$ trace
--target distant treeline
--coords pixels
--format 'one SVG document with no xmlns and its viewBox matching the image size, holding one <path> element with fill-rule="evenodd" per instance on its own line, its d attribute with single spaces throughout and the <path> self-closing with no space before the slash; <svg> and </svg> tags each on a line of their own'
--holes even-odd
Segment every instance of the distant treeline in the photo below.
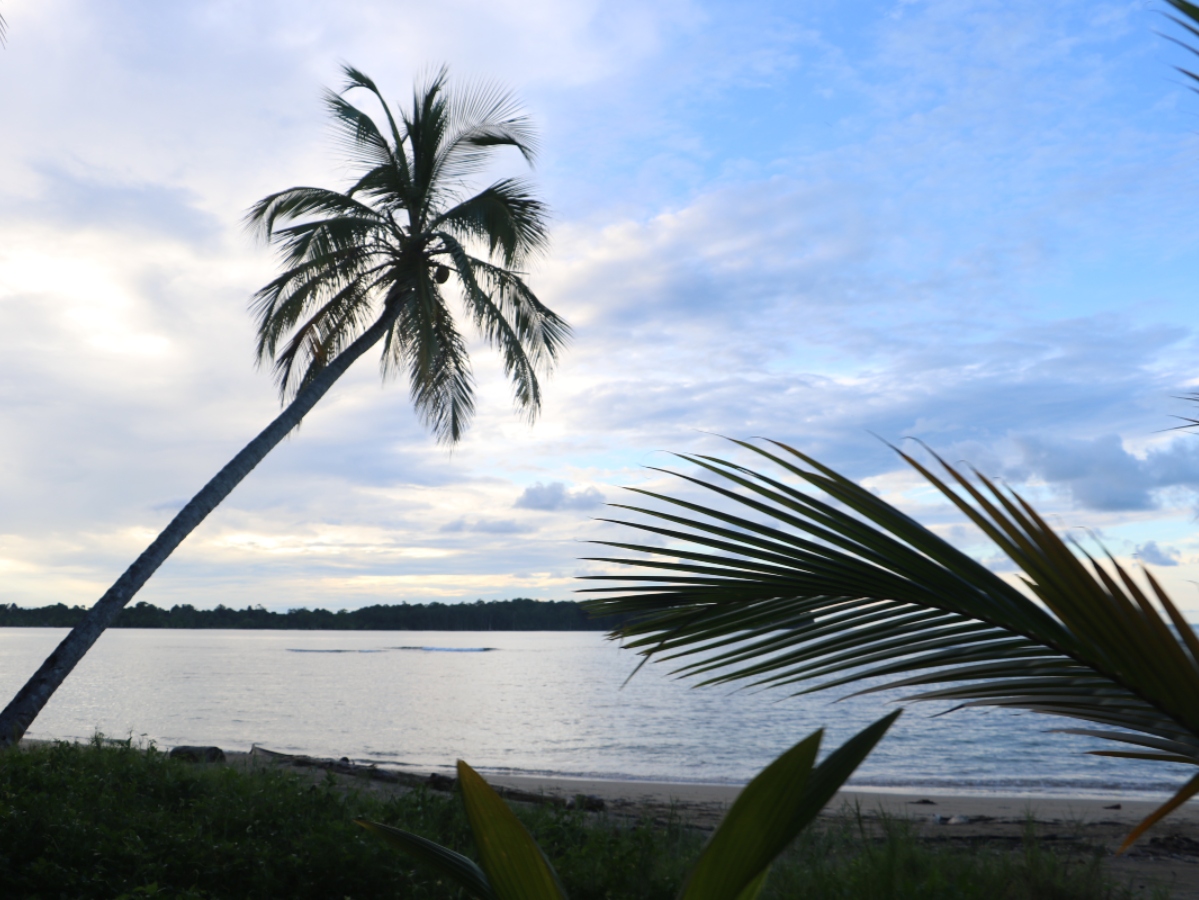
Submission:
<svg viewBox="0 0 1199 900">
<path fill-rule="evenodd" d="M 594 619 L 574 601 L 541 601 L 525 598 L 511 600 L 454 604 L 433 603 L 427 604 L 376 605 L 355 610 L 293 609 L 283 613 L 269 611 L 259 606 L 238 610 L 220 605 L 211 610 L 199 610 L 188 604 L 165 609 L 143 602 L 122 610 L 113 627 L 136 628 L 324 630 L 559 631 L 608 630 L 620 623 L 614 618 Z M 72 627 L 86 613 L 86 607 L 69 607 L 61 603 L 36 609 L 0 604 L 0 627 Z"/>
</svg>

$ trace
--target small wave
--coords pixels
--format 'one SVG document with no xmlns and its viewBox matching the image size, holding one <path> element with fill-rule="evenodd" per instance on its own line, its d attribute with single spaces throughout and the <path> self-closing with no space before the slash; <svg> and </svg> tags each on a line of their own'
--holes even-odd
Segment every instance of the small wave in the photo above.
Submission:
<svg viewBox="0 0 1199 900">
<path fill-rule="evenodd" d="M 347 653 L 377 653 L 384 652 L 380 649 L 323 649 L 301 648 L 286 648 L 287 652 L 302 653 L 330 653 L 334 654 Z"/>
<path fill-rule="evenodd" d="M 1054 777 L 1050 775 L 1037 778 L 981 778 L 964 775 L 958 778 L 915 777 L 911 778 L 878 776 L 851 777 L 845 785 L 851 789 L 869 789 L 894 792 L 931 791 L 945 793 L 972 793 L 1018 795 L 1026 794 L 1076 796 L 1107 796 L 1116 794 L 1154 796 L 1174 793 L 1179 787 L 1173 782 L 1152 780 Z"/>
<path fill-rule="evenodd" d="M 470 653 L 489 652 L 496 650 L 498 648 L 488 647 L 471 647 L 467 648 L 457 647 L 415 646 L 401 646 L 388 649 L 411 651 L 434 652 Z"/>
<path fill-rule="evenodd" d="M 469 653 L 491 652 L 497 649 L 493 647 L 448 647 L 426 646 L 401 646 L 397 647 L 367 649 L 319 648 L 286 648 L 287 652 L 299 653 L 332 654 L 381 653 L 394 650 L 407 651 Z"/>
</svg>

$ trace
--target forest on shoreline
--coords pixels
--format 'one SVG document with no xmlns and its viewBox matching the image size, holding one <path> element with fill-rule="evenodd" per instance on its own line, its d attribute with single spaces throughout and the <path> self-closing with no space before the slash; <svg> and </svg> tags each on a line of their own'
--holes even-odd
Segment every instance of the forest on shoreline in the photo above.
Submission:
<svg viewBox="0 0 1199 900">
<path fill-rule="evenodd" d="M 456 604 L 433 603 L 425 604 L 373 605 L 356 610 L 294 609 L 277 613 L 258 606 L 239 610 L 220 605 L 208 611 L 186 604 L 165 609 L 142 601 L 121 611 L 112 627 L 125 628 L 309 630 L 449 631 L 607 631 L 620 623 L 616 617 L 593 618 L 575 601 L 543 601 L 528 598 Z M 26 609 L 13 604 L 0 604 L 0 627 L 74 627 L 86 613 L 86 607 L 61 604 Z"/>
</svg>

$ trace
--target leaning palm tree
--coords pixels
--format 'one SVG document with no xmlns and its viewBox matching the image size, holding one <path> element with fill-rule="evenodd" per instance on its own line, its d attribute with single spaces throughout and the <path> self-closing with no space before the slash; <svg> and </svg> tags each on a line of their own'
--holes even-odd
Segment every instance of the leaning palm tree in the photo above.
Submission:
<svg viewBox="0 0 1199 900">
<path fill-rule="evenodd" d="M 540 302 L 521 277 L 520 266 L 546 245 L 545 209 L 522 181 L 503 178 L 475 195 L 462 192 L 467 177 L 480 171 L 496 148 L 513 147 L 531 162 L 535 146 L 529 122 L 507 93 L 489 87 L 451 94 L 444 69 L 415 92 L 411 107 L 397 119 L 369 77 L 347 66 L 344 94 L 328 93 L 326 102 L 360 176 L 346 192 L 302 186 L 270 195 L 251 208 L 248 223 L 281 249 L 284 272 L 257 293 L 252 304 L 258 323 L 258 360 L 273 362 L 285 409 L 193 498 L 66 637 L 0 715 L 0 746 L 19 739 L 70 671 L 164 560 L 298 423 L 360 356 L 381 343 L 383 373 L 406 373 L 416 411 L 444 443 L 458 442 L 471 417 L 473 385 L 465 343 L 452 312 L 450 286 L 466 315 L 500 353 L 519 407 L 532 418 L 541 406 L 538 372 L 550 369 L 569 335 L 568 325 Z M 380 103 L 382 125 L 342 96 L 350 90 L 365 90 Z"/>
<path fill-rule="evenodd" d="M 1021 586 L 1015 586 L 855 482 L 784 444 L 763 447 L 737 442 L 781 470 L 777 476 L 709 456 L 682 456 L 715 480 L 680 474 L 687 483 L 715 495 L 715 505 L 639 489 L 653 504 L 616 506 L 639 514 L 618 523 L 652 535 L 654 543 L 599 542 L 637 555 L 601 560 L 635 568 L 635 573 L 591 577 L 620 584 L 590 589 L 606 596 L 588 603 L 595 615 L 620 615 L 632 621 L 610 634 L 650 658 L 673 660 L 678 674 L 699 677 L 706 684 L 744 681 L 757 685 L 801 688 L 804 693 L 886 676 L 887 683 L 864 690 L 917 689 L 907 700 L 948 700 L 962 707 L 998 706 L 1072 718 L 1098 727 L 1061 729 L 1130 746 L 1093 753 L 1199 767 L 1199 638 L 1148 570 L 1143 587 L 1111 557 L 1101 562 L 1068 545 L 1018 495 L 939 462 L 948 476 L 943 479 L 908 454 L 899 454 L 976 525 L 1022 571 Z M 1199 792 L 1199 773 L 1131 833 L 1125 848 L 1151 825 Z"/>
</svg>

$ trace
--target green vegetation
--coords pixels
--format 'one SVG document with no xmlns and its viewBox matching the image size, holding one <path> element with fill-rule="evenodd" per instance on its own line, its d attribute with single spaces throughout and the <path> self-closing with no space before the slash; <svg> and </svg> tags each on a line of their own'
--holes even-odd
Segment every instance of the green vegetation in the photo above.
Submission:
<svg viewBox="0 0 1199 900">
<path fill-rule="evenodd" d="M 959 848 L 934 845 L 921 840 L 911 821 L 884 817 L 875 826 L 848 817 L 804 834 L 790 853 L 777 864 L 765 895 L 810 900 L 851 900 L 856 897 L 877 900 L 1082 900 L 1130 900 L 1134 897 L 1164 898 L 1170 895 L 1162 889 L 1142 896 L 1105 876 L 1101 853 L 1094 849 L 1068 856 L 1040 848 L 1031 825 L 1021 846 L 1014 850 L 996 847 Z"/>
<path fill-rule="evenodd" d="M 621 623 L 617 618 L 592 618 L 579 603 L 571 601 L 539 601 L 523 597 L 510 600 L 456 604 L 423 604 L 377 605 L 350 611 L 292 609 L 282 614 L 255 607 L 238 610 L 219 605 L 214 610 L 198 610 L 190 605 L 177 605 L 168 610 L 143 602 L 122 610 L 111 627 L 123 628 L 341 630 L 526 631 L 562 631 L 607 630 Z M 74 627 L 86 613 L 85 607 L 69 607 L 61 603 L 36 609 L 0 604 L 0 627 Z"/>
<path fill-rule="evenodd" d="M 469 830 L 459 804 L 449 795 L 419 790 L 390 799 L 339 790 L 332 776 L 318 783 L 269 768 L 245 771 L 225 766 L 194 766 L 122 743 L 96 742 L 88 746 L 65 744 L 0 752 L 0 880 L 5 897 L 52 898 L 104 898 L 155 893 L 193 898 L 326 898 L 447 897 L 454 893 L 352 823 L 361 816 L 431 835 L 453 848 L 469 847 Z M 666 896 L 678 879 L 679 848 L 693 845 L 679 830 L 659 831 L 648 826 L 589 828 L 582 813 L 540 806 L 524 813 L 533 830 L 560 862 L 562 875 L 576 886 L 575 897 Z"/>
<path fill-rule="evenodd" d="M 183 898 L 433 898 L 461 896 L 425 868 L 413 864 L 352 823 L 363 816 L 427 836 L 458 851 L 471 854 L 470 828 L 457 797 L 420 790 L 390 799 L 342 789 L 330 778 L 320 783 L 269 769 L 242 772 L 232 767 L 193 766 L 121 743 L 96 742 L 88 747 L 65 744 L 0 752 L 0 881 L 6 896 L 44 900 L 157 896 Z M 886 822 L 878 835 L 849 821 L 806 831 L 773 870 L 762 897 L 819 900 L 976 900 L 1124 900 L 1133 894 L 1103 881 L 1101 863 L 1093 855 L 1072 861 L 1041 850 L 1030 840 L 1020 852 L 928 847 L 904 822 Z M 667 900 L 676 896 L 704 838 L 676 819 L 664 824 L 634 823 L 543 805 L 517 811 L 553 864 L 573 900 Z"/>
<path fill-rule="evenodd" d="M 900 715 L 897 710 L 864 729 L 816 765 L 823 733 L 820 729 L 790 748 L 759 773 L 740 793 L 691 868 L 678 895 L 679 900 L 754 900 L 761 893 L 774 861 L 818 815 Z M 421 835 L 368 820 L 358 820 L 362 826 L 460 885 L 478 900 L 564 900 L 568 893 L 546 856 L 507 804 L 468 764 L 458 760 L 458 784 L 480 860 L 476 862 Z"/>
</svg>

